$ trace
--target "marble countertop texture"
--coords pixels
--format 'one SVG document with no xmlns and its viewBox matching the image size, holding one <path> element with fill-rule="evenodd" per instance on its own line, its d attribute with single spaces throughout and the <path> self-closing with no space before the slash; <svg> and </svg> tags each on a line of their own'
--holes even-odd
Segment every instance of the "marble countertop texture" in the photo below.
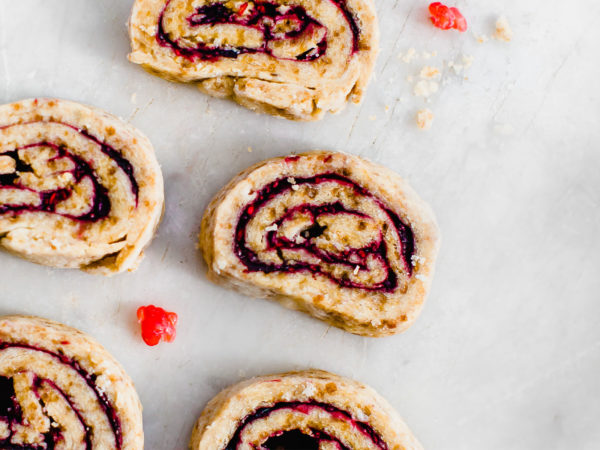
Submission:
<svg viewBox="0 0 600 450">
<path fill-rule="evenodd" d="M 0 252 L 0 313 L 36 314 L 67 323 L 93 335 L 121 361 L 136 383 L 144 408 L 147 449 L 184 449 L 194 422 L 208 400 L 229 384 L 254 375 L 314 367 L 356 378 L 373 386 L 395 406 L 427 449 L 600 449 L 600 57 L 600 3 L 594 0 L 576 2 L 459 0 L 457 4 L 469 21 L 470 30 L 463 34 L 437 30 L 428 23 L 425 0 L 376 0 L 381 25 L 381 50 L 374 79 L 363 103 L 316 123 L 296 123 L 256 114 L 227 101 L 211 98 L 188 86 L 166 82 L 129 63 L 126 24 L 131 0 L 7 0 L 0 2 L 0 101 L 4 103 L 34 96 L 56 96 L 95 105 L 126 119 L 147 134 L 154 144 L 166 181 L 166 213 L 159 231 L 138 272 L 109 278 L 37 266 Z M 432 291 L 421 317 L 407 333 L 379 340 L 351 335 L 268 301 L 252 299 L 210 284 L 195 244 L 203 209 L 218 189 L 240 170 L 265 158 L 317 148 L 338 149 L 367 157 L 400 172 L 435 209 L 444 238 Z M 140 340 L 134 309 L 152 302 L 180 314 L 176 343 L 149 348 Z M 441 69 L 440 90 L 427 100 L 412 93 L 422 66 Z M 495 19 L 504 13 L 515 32 L 511 43 L 491 39 L 481 44 L 476 37 L 493 35 Z M 417 110 L 428 108 L 436 115 L 430 131 L 420 131 L 414 122 Z M 465 72 L 449 67 L 448 62 L 462 63 L 465 54 L 473 62 Z M 413 47 L 417 55 L 408 64 L 401 59 Z"/>
</svg>

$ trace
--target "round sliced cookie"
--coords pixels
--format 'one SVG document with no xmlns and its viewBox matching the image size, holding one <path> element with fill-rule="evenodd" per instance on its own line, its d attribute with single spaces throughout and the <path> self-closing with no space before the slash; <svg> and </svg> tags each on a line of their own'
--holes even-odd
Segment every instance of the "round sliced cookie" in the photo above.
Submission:
<svg viewBox="0 0 600 450">
<path fill-rule="evenodd" d="M 194 427 L 190 445 L 191 450 L 283 449 L 322 450 L 417 450 L 422 448 L 405 423 L 389 404 L 371 388 L 360 383 L 325 371 L 310 370 L 253 378 L 224 390 L 209 402 Z"/>
<path fill-rule="evenodd" d="M 360 102 L 372 73 L 378 50 L 378 27 L 373 0 L 289 0 L 243 1 L 201 0 L 135 0 L 129 24 L 129 30 L 132 49 L 129 60 L 168 80 L 196 83 L 201 90 L 213 96 L 230 98 L 247 108 L 295 120 L 316 120 L 322 118 L 325 112 L 339 112 L 349 100 L 356 103 Z"/>
<path fill-rule="evenodd" d="M 53 99 L 32 99 L 0 106 L 0 247 L 35 263 L 64 268 L 75 268 L 108 275 L 136 268 L 159 223 L 163 208 L 163 179 L 152 145 L 142 133 L 115 117 L 97 109 L 68 101 Z"/>
<path fill-rule="evenodd" d="M 131 380 L 117 361 L 96 341 L 79 331 L 56 322 L 40 318 L 21 316 L 0 316 L 0 447 L 14 449 L 103 449 L 143 450 L 142 408 Z"/>
<path fill-rule="evenodd" d="M 249 168 L 238 175 L 216 195 L 204 214 L 200 235 L 200 246 L 209 269 L 209 278 L 251 295 L 279 300 L 286 306 L 304 311 L 335 326 L 360 335 L 383 336 L 404 331 L 414 322 L 422 307 L 429 289 L 439 244 L 438 231 L 432 211 L 398 175 L 388 169 L 356 156 L 334 152 L 313 152 L 300 155 L 270 159 Z"/>
</svg>

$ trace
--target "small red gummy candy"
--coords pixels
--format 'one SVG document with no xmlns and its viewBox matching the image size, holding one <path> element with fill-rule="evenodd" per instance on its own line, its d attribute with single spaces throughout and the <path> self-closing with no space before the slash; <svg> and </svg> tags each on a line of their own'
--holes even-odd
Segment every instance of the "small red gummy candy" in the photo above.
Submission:
<svg viewBox="0 0 600 450">
<path fill-rule="evenodd" d="M 141 331 L 142 337 L 145 343 L 150 346 L 155 346 L 163 339 L 167 342 L 173 342 L 176 336 L 176 331 L 175 327 L 178 319 L 177 313 L 169 312 L 159 307 L 152 305 L 138 307 L 137 314 L 138 321 L 141 325 Z"/>
<path fill-rule="evenodd" d="M 467 21 L 457 8 L 453 7 L 448 7 L 439 2 L 434 2 L 429 5 L 430 19 L 434 26 L 444 30 L 454 28 L 461 32 L 467 31 Z"/>
</svg>

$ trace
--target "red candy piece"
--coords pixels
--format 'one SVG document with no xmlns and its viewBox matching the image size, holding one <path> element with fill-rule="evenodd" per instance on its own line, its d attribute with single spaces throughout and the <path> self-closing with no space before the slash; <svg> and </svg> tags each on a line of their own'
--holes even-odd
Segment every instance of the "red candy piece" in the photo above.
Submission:
<svg viewBox="0 0 600 450">
<path fill-rule="evenodd" d="M 439 2 L 434 2 L 429 5 L 430 19 L 434 26 L 444 30 L 450 29 L 454 28 L 461 32 L 467 31 L 467 21 L 457 8 L 453 7 L 448 7 Z"/>
<path fill-rule="evenodd" d="M 142 337 L 145 343 L 150 346 L 154 346 L 158 344 L 162 338 L 165 342 L 173 342 L 176 336 L 176 331 L 175 327 L 177 322 L 178 317 L 176 313 L 166 311 L 159 307 L 152 305 L 142 306 L 137 310 L 138 321 L 141 325 L 141 331 Z"/>
</svg>

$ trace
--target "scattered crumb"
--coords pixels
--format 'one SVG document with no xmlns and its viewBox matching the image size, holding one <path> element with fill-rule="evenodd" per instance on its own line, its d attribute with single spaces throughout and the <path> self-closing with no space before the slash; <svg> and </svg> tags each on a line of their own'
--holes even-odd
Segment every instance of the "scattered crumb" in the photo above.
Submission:
<svg viewBox="0 0 600 450">
<path fill-rule="evenodd" d="M 416 54 L 416 50 L 414 48 L 410 48 L 402 57 L 402 54 L 398 55 L 401 57 L 402 61 L 408 64 L 409 63 L 412 61 Z"/>
<path fill-rule="evenodd" d="M 453 69 L 454 73 L 458 75 L 470 68 L 474 60 L 473 56 L 463 54 L 462 57 L 461 62 L 453 61 L 448 61 L 448 67 Z"/>
<path fill-rule="evenodd" d="M 250 154 L 253 150 L 252 147 L 249 146 L 247 149 L 247 150 Z"/>
<path fill-rule="evenodd" d="M 375 121 L 377 118 L 377 116 L 375 115 L 371 115 L 367 118 L 371 121 Z"/>
<path fill-rule="evenodd" d="M 418 128 L 422 130 L 427 130 L 431 128 L 433 121 L 434 117 L 432 112 L 428 109 L 424 109 L 417 112 L 416 120 Z"/>
<path fill-rule="evenodd" d="M 421 69 L 420 73 L 420 77 L 425 79 L 429 79 L 434 78 L 440 76 L 440 72 L 438 68 L 430 66 L 425 66 Z"/>
<path fill-rule="evenodd" d="M 467 55 L 463 54 L 462 57 L 462 61 L 465 68 L 465 70 L 466 70 L 471 67 L 472 64 L 474 60 L 474 57 L 470 55 Z"/>
<path fill-rule="evenodd" d="M 385 105 L 384 109 L 386 113 L 389 112 L 390 108 L 390 107 L 389 105 Z"/>
<path fill-rule="evenodd" d="M 512 38 L 513 34 L 512 30 L 505 16 L 500 16 L 496 21 L 494 39 L 501 40 L 506 42 L 510 42 Z"/>
<path fill-rule="evenodd" d="M 291 187 L 292 190 L 295 191 L 299 190 L 299 186 L 297 184 L 293 184 Z"/>
<path fill-rule="evenodd" d="M 424 97 L 426 98 L 437 92 L 439 88 L 439 84 L 435 81 L 429 80 L 421 80 L 415 84 L 414 91 L 414 95 Z"/>
<path fill-rule="evenodd" d="M 296 183 L 296 181 L 294 177 L 288 177 L 287 180 L 287 182 L 293 185 L 297 184 Z"/>
<path fill-rule="evenodd" d="M 475 37 L 478 43 L 484 43 L 488 41 L 489 39 L 490 38 L 486 35 L 476 35 Z"/>
<path fill-rule="evenodd" d="M 131 94 L 131 99 L 130 99 L 132 104 L 136 104 L 137 100 L 137 92 L 136 94 L 135 92 Z"/>
</svg>

